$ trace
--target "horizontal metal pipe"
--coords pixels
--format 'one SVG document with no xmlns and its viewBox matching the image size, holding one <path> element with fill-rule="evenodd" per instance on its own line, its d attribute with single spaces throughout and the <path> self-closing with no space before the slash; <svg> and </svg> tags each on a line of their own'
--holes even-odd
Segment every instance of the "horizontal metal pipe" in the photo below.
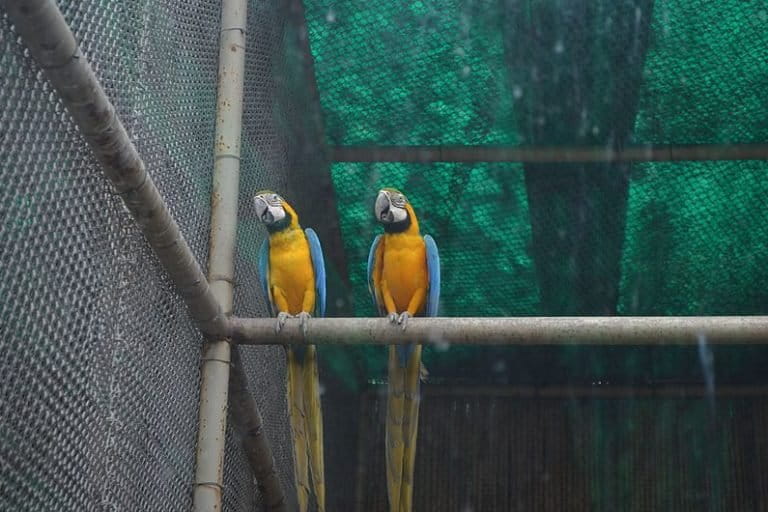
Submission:
<svg viewBox="0 0 768 512">
<path fill-rule="evenodd" d="M 382 146 L 370 147 L 338 146 L 332 148 L 332 161 L 337 162 L 389 162 L 422 163 L 447 162 L 460 163 L 495 162 L 546 163 L 609 163 L 632 162 L 768 160 L 768 144 L 734 144 L 730 145 L 643 146 L 628 147 L 618 151 L 609 147 L 585 147 L 539 146 L 527 147 L 523 146 L 507 147 L 481 146 Z"/>
<path fill-rule="evenodd" d="M 44 70 L 101 165 L 104 172 L 142 230 L 147 240 L 186 303 L 194 320 L 203 332 L 214 333 L 225 331 L 226 318 L 191 250 L 151 178 L 147 173 L 143 162 L 113 107 L 83 54 L 56 3 L 50 0 L 6 0 L 8 15 L 35 59 Z"/>
<path fill-rule="evenodd" d="M 710 392 L 705 385 L 650 385 L 622 386 L 606 385 L 584 386 L 463 386 L 442 385 L 434 386 L 424 385 L 421 391 L 422 397 L 444 397 L 454 399 L 460 397 L 543 399 L 602 398 L 624 399 L 629 398 L 689 398 L 698 399 L 712 395 L 723 398 L 746 397 L 768 397 L 768 386 L 717 386 Z M 371 395 L 382 393 L 379 385 L 367 391 Z"/>
<path fill-rule="evenodd" d="M 279 334 L 275 333 L 275 319 L 263 318 L 230 318 L 230 334 L 235 342 L 242 344 L 289 344 L 310 342 L 319 345 L 382 345 L 410 343 L 476 345 L 562 345 L 575 344 L 600 345 L 694 345 L 700 343 L 715 345 L 768 344 L 768 316 L 651 317 L 549 317 L 413 318 L 409 320 L 405 331 L 385 318 L 314 318 L 309 320 L 306 337 L 302 333 L 297 320 L 291 318 Z"/>
</svg>

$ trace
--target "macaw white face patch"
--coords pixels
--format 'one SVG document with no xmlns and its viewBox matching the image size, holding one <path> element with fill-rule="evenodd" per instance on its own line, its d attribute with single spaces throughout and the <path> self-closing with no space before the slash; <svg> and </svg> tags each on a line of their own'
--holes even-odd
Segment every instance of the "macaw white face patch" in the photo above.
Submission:
<svg viewBox="0 0 768 512">
<path fill-rule="evenodd" d="M 397 223 L 406 221 L 408 217 L 408 213 L 405 207 L 407 203 L 405 196 L 399 193 L 391 193 L 385 190 L 381 190 L 378 195 L 375 203 L 374 210 L 375 215 L 378 221 L 384 223 Z"/>
<path fill-rule="evenodd" d="M 264 194 L 259 194 L 254 197 L 254 205 L 260 221 L 267 225 L 273 224 L 282 220 L 286 217 L 286 212 L 282 205 L 283 200 L 278 194 L 272 193 L 268 193 Z"/>
</svg>

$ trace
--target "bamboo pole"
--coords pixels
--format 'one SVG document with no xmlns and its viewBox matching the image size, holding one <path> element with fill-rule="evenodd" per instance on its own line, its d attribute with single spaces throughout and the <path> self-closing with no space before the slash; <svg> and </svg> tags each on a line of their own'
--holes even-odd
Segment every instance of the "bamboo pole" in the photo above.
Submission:
<svg viewBox="0 0 768 512">
<path fill-rule="evenodd" d="M 270 445 L 263 428 L 262 418 L 255 401 L 249 391 L 247 385 L 247 381 L 242 369 L 240 354 L 236 348 L 232 353 L 232 364 L 229 384 L 230 406 L 230 415 L 233 425 L 240 433 L 244 452 L 258 484 L 265 510 L 269 512 L 287 512 L 288 508 L 287 501 L 275 468 L 275 464 Z"/>
<path fill-rule="evenodd" d="M 616 317 L 554 317 L 410 318 L 405 331 L 385 318 L 314 318 L 309 320 L 306 336 L 302 333 L 297 320 L 290 319 L 279 334 L 274 332 L 274 322 L 269 319 L 230 318 L 230 333 L 234 341 L 241 344 L 286 344 L 311 342 L 317 345 L 383 345 L 412 343 L 474 345 L 565 345 L 575 344 L 596 345 L 695 345 L 702 343 L 713 345 L 768 344 L 768 316 L 650 317 Z"/>
<path fill-rule="evenodd" d="M 332 148 L 332 161 L 337 162 L 396 162 L 419 163 L 451 162 L 460 163 L 493 162 L 546 163 L 609 163 L 630 162 L 703 161 L 768 160 L 768 144 L 752 144 L 664 146 L 635 146 L 618 150 L 610 147 L 566 147 L 562 146 L 516 147 L 472 146 L 377 146 L 373 147 L 339 146 Z"/>
<path fill-rule="evenodd" d="M 247 7 L 247 0 L 222 0 L 221 13 L 217 108 L 215 130 L 213 183 L 211 205 L 211 228 L 208 273 L 212 292 L 221 305 L 225 314 L 231 314 L 233 305 L 234 259 L 239 188 L 239 166 L 242 123 Z M 221 338 L 206 343 L 203 348 L 199 416 L 193 502 L 194 511 L 221 512 L 222 505 L 223 474 L 231 353 L 229 339 Z"/>
<path fill-rule="evenodd" d="M 150 176 L 146 172 L 144 164 L 88 62 L 81 52 L 77 43 L 62 14 L 52 0 L 5 0 L 8 15 L 35 59 L 44 70 L 100 164 L 105 174 L 143 232 L 148 242 L 187 305 L 191 315 L 201 330 L 209 334 L 224 333 L 227 321 L 200 267 Z"/>
</svg>

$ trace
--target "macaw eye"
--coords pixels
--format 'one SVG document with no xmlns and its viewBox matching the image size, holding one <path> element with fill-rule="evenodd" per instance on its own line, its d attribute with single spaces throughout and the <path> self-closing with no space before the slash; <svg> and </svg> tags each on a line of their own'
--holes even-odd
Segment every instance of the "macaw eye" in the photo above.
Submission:
<svg viewBox="0 0 768 512">
<path fill-rule="evenodd" d="M 272 200 L 275 201 L 277 201 L 279 198 L 277 194 L 273 194 L 272 196 Z"/>
</svg>

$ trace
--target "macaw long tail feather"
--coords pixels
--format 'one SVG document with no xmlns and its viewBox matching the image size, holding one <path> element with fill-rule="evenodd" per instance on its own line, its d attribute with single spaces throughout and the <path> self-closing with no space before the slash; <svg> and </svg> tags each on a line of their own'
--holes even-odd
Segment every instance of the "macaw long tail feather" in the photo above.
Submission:
<svg viewBox="0 0 768 512">
<path fill-rule="evenodd" d="M 405 366 L 402 365 L 396 347 L 390 346 L 388 370 L 389 380 L 388 386 L 389 390 L 387 404 L 386 445 L 387 482 L 390 512 L 411 512 L 414 474 L 420 393 L 421 346 L 415 345 Z"/>
<path fill-rule="evenodd" d="M 304 374 L 304 365 L 299 356 L 293 349 L 287 348 L 287 388 L 289 415 L 292 436 L 294 463 L 294 472 L 298 503 L 300 512 L 306 512 L 310 488 L 308 470 L 309 443 L 306 425 L 306 411 L 305 407 L 303 378 Z"/>
<path fill-rule="evenodd" d="M 314 493 L 317 503 L 319 512 L 324 512 L 325 506 L 324 464 L 323 453 L 323 429 L 316 350 L 316 346 L 308 345 L 304 360 L 304 394 L 307 416 L 306 415 L 309 449 L 309 459 Z"/>
<path fill-rule="evenodd" d="M 402 470 L 403 450 L 404 446 L 402 425 L 404 413 L 404 377 L 405 369 L 400 366 L 396 347 L 391 346 L 389 350 L 388 371 L 388 385 L 385 447 L 387 484 L 390 512 L 400 512 L 400 494 L 402 482 Z"/>
</svg>

